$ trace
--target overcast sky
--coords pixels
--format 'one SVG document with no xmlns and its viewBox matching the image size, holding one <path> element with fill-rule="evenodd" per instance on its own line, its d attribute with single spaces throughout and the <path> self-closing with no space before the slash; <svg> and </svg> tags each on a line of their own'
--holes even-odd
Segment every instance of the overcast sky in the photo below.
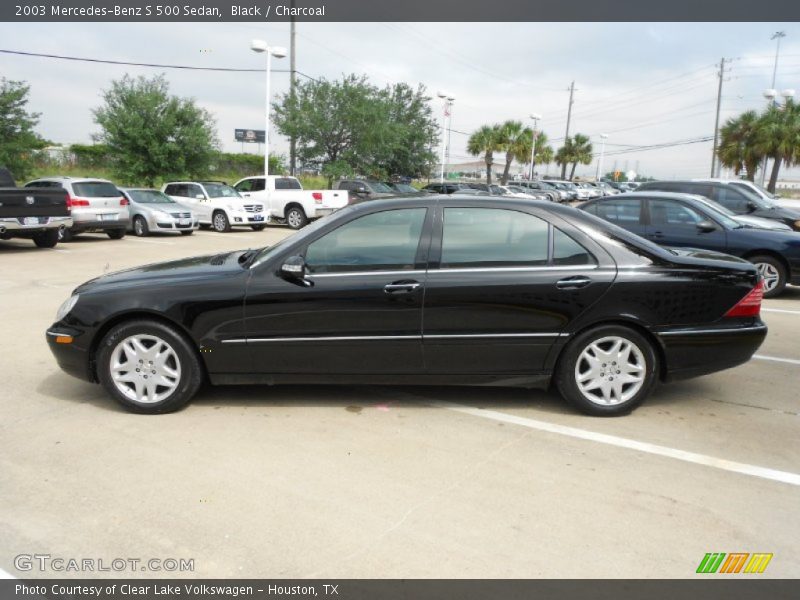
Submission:
<svg viewBox="0 0 800 600">
<path fill-rule="evenodd" d="M 481 125 L 513 118 L 525 120 L 532 111 L 544 115 L 540 126 L 557 145 L 564 135 L 570 80 L 577 82 L 571 133 L 608 134 L 604 171 L 615 166 L 658 177 L 707 176 L 710 168 L 711 142 L 613 155 L 630 147 L 675 142 L 713 135 L 717 87 L 716 66 L 722 56 L 733 59 L 724 83 L 721 122 L 747 109 L 764 107 L 763 90 L 771 85 L 775 44 L 770 38 L 775 31 L 784 30 L 776 87 L 800 89 L 800 25 L 753 23 L 716 24 L 520 23 L 405 23 L 297 24 L 297 70 L 314 77 L 336 78 L 349 73 L 365 74 L 377 85 L 400 81 L 424 84 L 433 97 L 439 89 L 456 96 L 451 128 L 469 133 Z M 0 49 L 141 62 L 248 68 L 263 67 L 265 57 L 249 51 L 250 38 L 260 37 L 272 45 L 289 45 L 288 24 L 170 24 L 74 23 L 20 24 L 1 23 Z M 31 83 L 31 109 L 42 113 L 39 133 L 60 143 L 89 142 L 96 129 L 90 109 L 99 105 L 101 90 L 124 73 L 154 75 L 158 69 L 104 65 L 0 54 L 0 75 Z M 263 128 L 264 74 L 164 70 L 173 93 L 192 97 L 215 116 L 220 138 L 226 151 L 239 151 L 241 146 L 233 141 L 233 128 Z M 466 135 L 452 134 L 451 163 L 473 160 L 465 151 Z M 274 73 L 273 92 L 288 90 L 288 73 Z M 276 136 L 277 152 L 288 153 L 287 141 Z M 275 69 L 288 69 L 289 58 L 272 63 Z M 595 164 L 577 169 L 577 174 L 594 174 Z M 434 99 L 435 115 L 441 115 L 441 105 Z M 797 168 L 790 175 L 800 178 Z"/>
</svg>

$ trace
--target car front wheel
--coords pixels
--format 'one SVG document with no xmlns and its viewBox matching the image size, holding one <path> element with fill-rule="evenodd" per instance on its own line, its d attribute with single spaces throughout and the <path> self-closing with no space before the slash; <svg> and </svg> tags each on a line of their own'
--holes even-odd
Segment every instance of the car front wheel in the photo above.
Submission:
<svg viewBox="0 0 800 600">
<path fill-rule="evenodd" d="M 202 382 L 202 368 L 199 359 L 189 342 L 173 328 L 157 321 L 135 320 L 118 324 L 108 332 L 100 344 L 97 355 L 98 378 L 106 391 L 128 410 L 141 413 L 167 413 L 181 408 L 195 395 Z"/>
<path fill-rule="evenodd" d="M 598 327 L 580 334 L 567 346 L 559 362 L 556 375 L 556 384 L 563 397 L 583 413 L 596 416 L 615 416 L 627 413 L 643 402 L 653 389 L 658 379 L 658 358 L 650 342 L 642 334 L 623 326 L 608 325 Z"/>
<path fill-rule="evenodd" d="M 138 237 L 145 237 L 149 235 L 149 228 L 146 221 L 143 217 L 139 215 L 134 218 L 133 228 L 134 234 Z"/>
<path fill-rule="evenodd" d="M 215 231 L 220 232 L 226 233 L 231 231 L 231 226 L 228 218 L 225 212 L 221 211 L 218 211 L 213 214 L 212 224 Z"/>
</svg>

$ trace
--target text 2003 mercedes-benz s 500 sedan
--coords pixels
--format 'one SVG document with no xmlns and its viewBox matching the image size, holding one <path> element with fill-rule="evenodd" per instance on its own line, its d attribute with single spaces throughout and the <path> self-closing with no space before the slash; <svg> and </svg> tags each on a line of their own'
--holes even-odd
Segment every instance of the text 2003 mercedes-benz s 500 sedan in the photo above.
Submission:
<svg viewBox="0 0 800 600">
<path fill-rule="evenodd" d="M 67 373 L 100 384 L 129 410 L 153 413 L 172 411 L 187 403 L 206 379 L 214 384 L 270 383 L 487 384 L 532 387 L 554 386 L 578 409 L 597 416 L 625 413 L 641 403 L 660 380 L 703 375 L 748 361 L 767 335 L 759 314 L 763 287 L 753 264 L 730 256 L 706 251 L 664 249 L 582 211 L 550 203 L 456 195 L 384 200 L 350 206 L 267 248 L 176 260 L 106 275 L 79 286 L 61 308 L 46 337 L 59 364 Z"/>
</svg>

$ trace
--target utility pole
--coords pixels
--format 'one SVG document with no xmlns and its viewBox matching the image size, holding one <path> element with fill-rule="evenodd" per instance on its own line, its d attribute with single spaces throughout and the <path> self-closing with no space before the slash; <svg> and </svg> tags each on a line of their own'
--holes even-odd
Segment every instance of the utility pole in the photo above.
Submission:
<svg viewBox="0 0 800 600">
<path fill-rule="evenodd" d="M 571 119 L 571 113 L 574 100 L 575 83 L 574 80 L 571 83 L 569 90 L 570 93 L 569 98 L 568 111 L 566 125 L 566 130 L 565 134 L 564 143 L 566 144 L 569 138 L 569 134 Z M 562 163 L 561 177 L 562 181 L 566 175 L 566 169 L 567 165 Z"/>
<path fill-rule="evenodd" d="M 295 98 L 296 70 L 296 54 L 295 31 L 296 24 L 294 15 L 290 19 L 290 100 L 293 104 Z M 296 171 L 296 140 L 293 134 L 290 139 L 290 174 L 295 177 Z M 294 9 L 295 1 L 291 1 L 291 8 Z M 294 14 L 294 10 L 292 10 L 292 15 Z"/>
<path fill-rule="evenodd" d="M 719 177 L 719 167 L 717 159 L 717 153 L 719 133 L 719 124 L 721 105 L 722 92 L 726 62 L 730 62 L 726 58 L 722 57 L 720 62 L 718 76 L 719 80 L 718 85 L 718 91 L 716 109 L 714 136 L 712 151 L 711 171 L 710 176 L 713 177 Z"/>
</svg>

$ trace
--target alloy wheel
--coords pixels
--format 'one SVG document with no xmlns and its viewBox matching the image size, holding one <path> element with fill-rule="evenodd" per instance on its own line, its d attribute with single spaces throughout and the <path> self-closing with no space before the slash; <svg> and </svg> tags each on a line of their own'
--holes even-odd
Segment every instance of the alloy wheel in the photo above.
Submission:
<svg viewBox="0 0 800 600">
<path fill-rule="evenodd" d="M 181 364 L 176 352 L 170 344 L 155 335 L 142 334 L 128 337 L 118 343 L 111 354 L 109 367 L 111 378 L 118 391 L 127 398 L 138 403 L 149 404 L 160 402 L 166 399 L 176 390 L 181 380 Z"/>
<path fill-rule="evenodd" d="M 767 293 L 775 289 L 780 284 L 780 274 L 777 268 L 773 265 L 769 263 L 757 263 L 756 266 L 760 275 L 763 277 L 764 292 Z"/>
<path fill-rule="evenodd" d="M 633 398 L 645 384 L 646 366 L 644 355 L 640 348 L 628 339 L 617 336 L 608 336 L 593 341 L 581 352 L 575 366 L 574 375 L 579 390 L 586 399 L 598 405 L 609 406 L 621 404 Z"/>
</svg>

